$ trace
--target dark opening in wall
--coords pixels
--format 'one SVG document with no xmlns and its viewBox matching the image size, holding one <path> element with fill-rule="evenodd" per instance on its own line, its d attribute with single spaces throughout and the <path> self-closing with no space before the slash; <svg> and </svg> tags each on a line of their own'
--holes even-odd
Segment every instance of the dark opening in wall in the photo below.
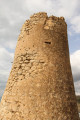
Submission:
<svg viewBox="0 0 80 120">
<path fill-rule="evenodd" d="M 47 44 L 51 44 L 51 42 L 44 42 Z"/>
</svg>

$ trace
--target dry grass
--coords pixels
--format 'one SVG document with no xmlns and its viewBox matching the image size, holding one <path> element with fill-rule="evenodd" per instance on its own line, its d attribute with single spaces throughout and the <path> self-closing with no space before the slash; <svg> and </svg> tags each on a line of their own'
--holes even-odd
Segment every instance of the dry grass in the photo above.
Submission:
<svg viewBox="0 0 80 120">
<path fill-rule="evenodd" d="M 77 98 L 77 100 L 78 110 L 80 114 L 80 96 L 76 96 Z M 79 118 L 79 120 L 80 120 L 80 119 Z"/>
<path fill-rule="evenodd" d="M 78 110 L 80 113 L 80 96 L 77 96 L 77 100 Z"/>
</svg>

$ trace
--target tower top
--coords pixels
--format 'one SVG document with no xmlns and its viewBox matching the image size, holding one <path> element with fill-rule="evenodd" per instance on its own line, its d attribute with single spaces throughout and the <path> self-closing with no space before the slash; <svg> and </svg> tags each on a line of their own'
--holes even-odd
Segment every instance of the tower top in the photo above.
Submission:
<svg viewBox="0 0 80 120">
<path fill-rule="evenodd" d="M 45 18 L 50 18 L 58 20 L 62 19 L 60 20 L 65 20 L 64 17 L 58 17 L 51 15 L 53 16 L 48 16 L 46 12 L 37 12 L 39 13 L 34 13 L 31 17 L 30 15 L 30 19 L 35 18 L 42 18 L 47 17 Z"/>
</svg>

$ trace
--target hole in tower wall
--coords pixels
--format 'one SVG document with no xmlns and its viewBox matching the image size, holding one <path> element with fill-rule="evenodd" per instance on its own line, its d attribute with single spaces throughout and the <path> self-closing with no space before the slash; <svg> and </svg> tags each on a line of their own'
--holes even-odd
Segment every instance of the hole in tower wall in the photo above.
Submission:
<svg viewBox="0 0 80 120">
<path fill-rule="evenodd" d="M 44 42 L 47 44 L 51 44 L 51 42 Z"/>
</svg>

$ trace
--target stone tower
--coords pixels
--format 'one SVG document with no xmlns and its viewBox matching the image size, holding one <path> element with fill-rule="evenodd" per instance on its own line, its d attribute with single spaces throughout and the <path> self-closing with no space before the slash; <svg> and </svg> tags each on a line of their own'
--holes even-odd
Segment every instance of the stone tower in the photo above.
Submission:
<svg viewBox="0 0 80 120">
<path fill-rule="evenodd" d="M 58 17 L 52 16 L 48 17 L 47 14 L 42 12 L 43 13 L 37 13 L 30 17 L 30 20 L 27 20 L 22 27 L 21 32 L 19 36 L 15 52 L 14 60 L 10 74 L 3 97 L 2 98 L 0 106 L 0 120 L 79 120 L 76 100 L 73 81 L 70 64 L 69 55 L 68 43 L 67 36 L 67 26 L 63 17 Z"/>
</svg>

